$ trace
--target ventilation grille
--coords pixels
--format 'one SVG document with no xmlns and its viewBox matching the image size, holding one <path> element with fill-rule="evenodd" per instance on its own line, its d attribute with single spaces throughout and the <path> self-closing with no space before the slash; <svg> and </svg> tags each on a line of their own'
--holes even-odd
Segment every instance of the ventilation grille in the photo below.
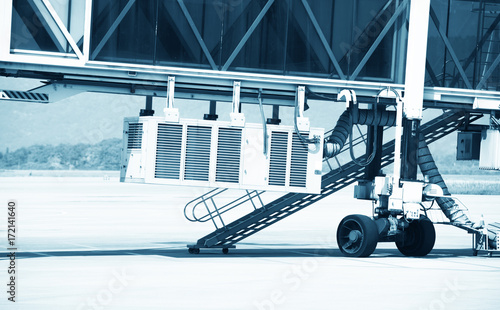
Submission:
<svg viewBox="0 0 500 310">
<path fill-rule="evenodd" d="M 216 182 L 221 182 L 238 183 L 239 181 L 240 161 L 242 129 L 236 129 L 220 128 L 218 135 L 217 160 L 216 177 Z"/>
<path fill-rule="evenodd" d="M 269 185 L 286 186 L 286 169 L 288 146 L 288 132 L 276 132 L 272 132 L 271 139 L 270 161 L 269 174 Z"/>
<path fill-rule="evenodd" d="M 187 131 L 187 141 L 185 163 L 185 172 L 184 179 L 186 180 L 209 181 L 210 152 L 211 146 L 211 127 L 188 126 Z"/>
<path fill-rule="evenodd" d="M 142 140 L 143 128 L 143 124 L 141 123 L 129 123 L 128 132 L 127 150 L 128 149 L 141 149 Z"/>
<path fill-rule="evenodd" d="M 182 125 L 158 124 L 158 131 L 156 157 L 155 176 L 157 178 L 176 179 L 180 179 L 181 150 L 182 150 L 182 135 L 183 127 Z"/>
<path fill-rule="evenodd" d="M 296 133 L 293 133 L 292 146 L 291 162 L 290 175 L 290 186 L 295 187 L 306 187 L 307 167 L 308 152 L 308 148 L 307 144 L 303 143 L 300 139 Z M 302 134 L 303 138 L 308 138 L 308 134 Z"/>
</svg>

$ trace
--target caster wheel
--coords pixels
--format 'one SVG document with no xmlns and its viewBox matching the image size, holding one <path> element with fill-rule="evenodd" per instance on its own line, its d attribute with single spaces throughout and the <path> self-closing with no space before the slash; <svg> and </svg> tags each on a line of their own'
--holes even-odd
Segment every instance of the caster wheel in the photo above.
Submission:
<svg viewBox="0 0 500 310">
<path fill-rule="evenodd" d="M 223 248 L 222 251 L 223 254 L 228 254 L 229 253 L 229 249 L 227 248 Z"/>
</svg>

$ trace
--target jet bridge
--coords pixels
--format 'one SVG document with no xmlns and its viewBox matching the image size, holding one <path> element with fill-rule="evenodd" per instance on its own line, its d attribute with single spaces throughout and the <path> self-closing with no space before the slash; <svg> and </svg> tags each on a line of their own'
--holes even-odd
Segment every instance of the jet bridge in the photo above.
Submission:
<svg viewBox="0 0 500 310">
<path fill-rule="evenodd" d="M 0 2 L 0 77 L 40 79 L 45 84 L 35 89 L 15 90 L 0 88 L 0 103 L 7 100 L 48 104 L 84 92 L 110 93 L 144 97 L 146 107 L 132 119 L 127 119 L 124 133 L 123 180 L 150 181 L 160 178 L 163 183 L 222 187 L 189 203 L 186 209 L 189 220 L 213 221 L 217 229 L 188 248 L 195 254 L 202 248 L 221 247 L 225 252 L 236 243 L 347 185 L 357 182 L 356 197 L 376 202 L 375 217 L 349 216 L 340 223 L 338 231 L 339 248 L 348 256 L 369 256 L 379 241 L 395 242 L 402 254 L 421 257 L 433 248 L 435 233 L 424 201 L 435 200 L 448 222 L 475 235 L 475 250 L 496 251 L 499 245 L 496 224 L 486 227 L 471 222 L 466 213 L 449 194 L 426 145 L 455 130 L 460 130 L 460 160 L 480 160 L 481 168 L 498 170 L 500 101 L 500 3 L 492 0 L 342 0 L 324 1 L 302 0 L 174 0 L 170 1 L 152 0 L 9 0 Z M 346 112 L 339 116 L 332 116 L 331 132 L 318 131 L 302 113 L 314 99 L 330 104 L 345 104 Z M 236 145 L 244 147 L 247 140 L 257 153 L 266 169 L 250 178 L 235 159 L 245 162 L 244 153 L 225 161 Z M 208 109 L 198 120 L 184 120 L 174 101 L 182 100 L 207 102 Z M 227 187 L 246 190 L 245 197 L 224 206 L 208 208 Z M 227 226 L 220 215 L 242 204 L 251 203 L 256 210 Z M 260 106 L 261 124 L 246 124 L 244 112 L 247 105 Z M 224 124 L 218 121 L 217 106 L 232 104 L 231 122 Z M 266 205 L 260 197 L 269 189 L 290 191 L 282 197 Z M 165 117 L 156 117 L 152 105 L 154 97 L 165 98 Z M 281 124 L 280 113 L 284 109 L 294 109 L 294 124 Z M 423 118 L 423 109 L 445 110 L 444 114 L 429 120 Z M 226 133 L 238 131 L 256 133 L 239 141 Z M 379 170 L 393 161 L 394 172 L 381 176 Z M 231 182 L 217 182 L 217 172 L 229 173 Z M 202 216 L 195 212 L 196 206 L 204 206 L 208 213 Z M 394 139 L 386 140 L 388 127 L 394 128 Z M 272 106 L 272 116 L 262 113 L 264 106 Z M 314 158 L 303 171 L 305 157 Z M 418 169 L 423 173 L 424 180 L 419 180 Z M 316 157 L 310 155 L 310 149 L 316 150 Z"/>
</svg>

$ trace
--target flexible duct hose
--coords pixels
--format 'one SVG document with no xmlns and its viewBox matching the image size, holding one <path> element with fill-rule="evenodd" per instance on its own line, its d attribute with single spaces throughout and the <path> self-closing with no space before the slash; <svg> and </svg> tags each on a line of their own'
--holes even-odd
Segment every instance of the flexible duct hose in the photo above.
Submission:
<svg viewBox="0 0 500 310">
<path fill-rule="evenodd" d="M 349 110 L 345 110 L 341 115 L 331 135 L 327 139 L 324 144 L 324 158 L 330 158 L 339 154 L 349 137 L 353 124 L 376 126 L 395 126 L 396 122 L 396 112 L 392 111 L 380 111 L 376 113 L 372 110 L 358 110 L 357 113 L 353 113 Z"/>
<path fill-rule="evenodd" d="M 445 196 L 451 195 L 434 161 L 423 135 L 421 134 L 419 138 L 418 164 L 423 175 L 428 177 L 430 183 L 438 184 L 442 189 Z M 470 220 L 468 216 L 452 198 L 440 197 L 435 199 L 445 216 L 453 223 L 473 227 L 474 223 Z M 496 239 L 496 233 L 489 230 L 488 235 L 492 248 L 497 248 Z"/>
<path fill-rule="evenodd" d="M 441 187 L 445 196 L 451 195 L 437 167 L 428 147 L 424 137 L 420 135 L 418 155 L 418 164 L 423 175 L 428 177 L 429 182 L 437 185 Z M 472 222 L 464 211 L 452 198 L 441 198 L 436 198 L 436 201 L 447 218 L 453 223 L 468 225 L 472 226 Z"/>
<path fill-rule="evenodd" d="M 396 112 L 390 111 L 381 111 L 376 113 L 372 110 L 359 110 L 353 115 L 350 110 L 346 110 L 341 115 L 331 135 L 326 140 L 324 144 L 324 158 L 330 158 L 335 156 L 341 151 L 349 137 L 353 124 L 376 126 L 395 126 L 396 122 Z M 429 182 L 440 186 L 445 196 L 451 196 L 444 180 L 440 174 L 433 158 L 422 134 L 420 134 L 419 141 L 418 160 L 418 164 L 423 175 L 428 177 Z M 453 198 L 440 197 L 435 199 L 442 211 L 449 220 L 453 223 L 465 225 L 472 227 L 474 224 L 456 202 Z M 488 235 L 491 245 L 496 248 L 496 234 L 490 231 Z"/>
</svg>

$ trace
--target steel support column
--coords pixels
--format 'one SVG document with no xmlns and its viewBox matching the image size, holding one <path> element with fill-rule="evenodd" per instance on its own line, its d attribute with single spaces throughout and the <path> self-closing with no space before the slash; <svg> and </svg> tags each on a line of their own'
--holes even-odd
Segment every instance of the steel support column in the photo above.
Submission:
<svg viewBox="0 0 500 310">
<path fill-rule="evenodd" d="M 153 116 L 155 111 L 153 109 L 153 97 L 151 96 L 146 96 L 146 102 L 145 109 L 141 109 L 140 112 L 140 116 Z"/>
<path fill-rule="evenodd" d="M 366 153 L 368 157 L 373 151 L 376 146 L 375 155 L 371 163 L 365 167 L 365 180 L 373 180 L 379 173 L 381 169 L 382 158 L 383 144 L 383 134 L 384 128 L 380 126 L 368 126 L 367 133 L 367 142 Z"/>
<path fill-rule="evenodd" d="M 218 119 L 218 115 L 216 113 L 217 100 L 210 100 L 209 107 L 209 112 L 208 114 L 204 114 L 204 120 L 214 120 L 214 121 Z"/>
<path fill-rule="evenodd" d="M 412 120 L 404 119 L 403 122 L 403 135 L 402 142 L 403 146 L 402 151 L 402 158 L 403 156 L 401 171 L 401 178 L 404 180 L 417 180 L 418 154 L 419 142 L 420 124 L 420 120 Z"/>
<path fill-rule="evenodd" d="M 424 93 L 425 73 L 427 49 L 428 31 L 430 4 L 430 0 L 412 0 L 410 6 L 410 15 L 407 54 L 405 82 L 404 108 L 407 119 L 422 119 L 423 97 Z"/>
</svg>

